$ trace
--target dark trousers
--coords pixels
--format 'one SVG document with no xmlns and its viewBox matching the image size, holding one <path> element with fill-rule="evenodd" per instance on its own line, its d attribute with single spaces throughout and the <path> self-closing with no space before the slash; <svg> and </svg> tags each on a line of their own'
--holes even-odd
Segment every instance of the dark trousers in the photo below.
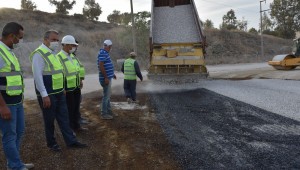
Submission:
<svg viewBox="0 0 300 170">
<path fill-rule="evenodd" d="M 61 93 L 49 95 L 50 100 L 51 104 L 50 108 L 45 109 L 44 107 L 43 109 L 43 102 L 41 96 L 38 96 L 38 100 L 41 110 L 42 108 L 44 123 L 45 129 L 45 133 L 48 147 L 52 147 L 53 145 L 57 144 L 54 134 L 55 127 L 54 124 L 55 119 L 56 119 L 59 126 L 64 139 L 66 145 L 70 145 L 76 142 L 77 141 L 75 136 L 74 135 L 72 130 L 69 125 L 69 119 L 65 96 L 62 91 Z"/>
<path fill-rule="evenodd" d="M 80 107 L 81 93 L 81 89 L 79 88 L 74 89 L 76 90 L 66 92 L 66 98 L 67 106 L 69 114 L 69 118 L 70 126 L 73 130 L 76 130 L 80 128 Z"/>
<path fill-rule="evenodd" d="M 131 98 L 134 102 L 136 99 L 136 82 L 137 84 L 136 80 L 125 80 L 124 78 L 124 84 L 123 86 L 125 93 L 126 98 Z"/>
</svg>

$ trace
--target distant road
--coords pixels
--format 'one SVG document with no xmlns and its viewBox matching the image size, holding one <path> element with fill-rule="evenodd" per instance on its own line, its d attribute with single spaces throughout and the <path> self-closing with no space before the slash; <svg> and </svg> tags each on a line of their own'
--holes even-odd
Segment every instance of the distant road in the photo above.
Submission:
<svg viewBox="0 0 300 170">
<path fill-rule="evenodd" d="M 294 70 L 287 71 L 281 70 L 276 70 L 272 67 L 270 66 L 266 63 L 247 63 L 245 64 L 231 64 L 217 65 L 213 65 L 207 66 L 209 73 L 209 74 L 211 78 L 229 79 L 245 79 L 260 78 L 275 79 L 294 80 L 300 80 L 300 67 L 299 67 Z"/>
</svg>

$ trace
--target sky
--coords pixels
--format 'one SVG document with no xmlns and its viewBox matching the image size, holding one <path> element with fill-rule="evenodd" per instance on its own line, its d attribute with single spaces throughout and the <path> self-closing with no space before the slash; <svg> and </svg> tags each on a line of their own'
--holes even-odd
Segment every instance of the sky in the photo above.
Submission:
<svg viewBox="0 0 300 170">
<path fill-rule="evenodd" d="M 231 9 L 233 9 L 238 20 L 242 20 L 243 18 L 248 21 L 248 29 L 253 27 L 258 29 L 260 20 L 260 1 L 264 1 L 262 0 L 205 0 L 194 0 L 201 20 L 205 21 L 206 19 L 210 19 L 213 23 L 215 28 L 219 28 L 219 26 L 222 22 L 222 17 Z M 100 6 L 102 10 L 102 13 L 99 18 L 100 21 L 107 21 L 107 15 L 111 14 L 113 10 L 117 10 L 122 12 L 130 12 L 130 0 L 95 0 Z M 145 11 L 151 11 L 151 0 L 132 0 L 133 4 L 134 12 Z M 48 0 L 30 0 L 37 5 L 37 10 L 53 13 L 55 12 L 55 6 L 51 6 Z M 11 8 L 20 9 L 21 0 L 0 0 L 0 7 L 7 7 Z M 76 4 L 74 5 L 73 10 L 69 11 L 71 15 L 72 14 L 77 13 L 82 13 L 82 9 L 84 6 L 84 0 L 76 0 Z M 265 0 L 267 1 L 261 2 L 263 11 L 269 9 L 270 5 L 273 1 L 269 0 Z"/>
</svg>

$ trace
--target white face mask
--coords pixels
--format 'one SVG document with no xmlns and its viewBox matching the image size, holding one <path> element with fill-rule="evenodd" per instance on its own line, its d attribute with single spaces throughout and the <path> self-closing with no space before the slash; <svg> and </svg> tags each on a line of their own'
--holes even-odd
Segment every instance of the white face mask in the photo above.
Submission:
<svg viewBox="0 0 300 170">
<path fill-rule="evenodd" d="M 72 47 L 72 48 L 69 52 L 70 54 L 75 52 L 76 51 L 76 47 Z"/>
<path fill-rule="evenodd" d="M 57 51 L 59 47 L 59 42 L 55 41 L 57 42 L 50 42 L 49 50 L 50 49 L 53 51 Z"/>
<path fill-rule="evenodd" d="M 19 39 L 19 43 L 15 44 L 13 42 L 13 49 L 16 49 L 20 47 L 20 43 L 23 43 L 23 39 Z"/>
</svg>

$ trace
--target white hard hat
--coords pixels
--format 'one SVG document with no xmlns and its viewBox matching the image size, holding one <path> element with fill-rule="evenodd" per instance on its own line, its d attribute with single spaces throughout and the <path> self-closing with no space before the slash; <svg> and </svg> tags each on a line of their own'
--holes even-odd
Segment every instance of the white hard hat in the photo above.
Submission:
<svg viewBox="0 0 300 170">
<path fill-rule="evenodd" d="M 110 40 L 105 40 L 104 43 L 104 45 L 111 46 L 112 45 L 112 41 Z"/>
<path fill-rule="evenodd" d="M 74 37 L 70 35 L 65 35 L 67 36 L 64 36 L 61 42 L 61 44 L 71 44 L 78 45 L 76 42 Z"/>
</svg>

